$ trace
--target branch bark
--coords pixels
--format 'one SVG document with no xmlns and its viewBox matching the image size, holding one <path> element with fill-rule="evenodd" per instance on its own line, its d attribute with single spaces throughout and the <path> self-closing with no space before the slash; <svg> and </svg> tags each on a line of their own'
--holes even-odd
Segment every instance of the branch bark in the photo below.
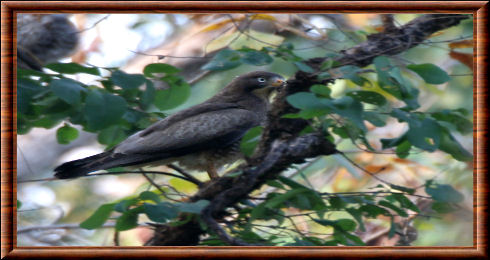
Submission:
<svg viewBox="0 0 490 260">
<path fill-rule="evenodd" d="M 297 92 L 306 91 L 314 84 L 325 83 L 317 80 L 315 74 L 298 71 L 295 76 L 287 81 L 287 85 L 277 96 L 268 115 L 268 121 L 266 125 L 257 151 L 243 170 L 241 175 L 234 178 L 225 176 L 203 185 L 198 192 L 189 200 L 196 201 L 203 199 L 209 200 L 210 204 L 201 212 L 201 218 L 206 224 L 209 230 L 203 230 L 197 219 L 185 214 L 179 216 L 179 221 L 186 221 L 184 225 L 177 226 L 159 225 L 155 227 L 155 235 L 146 245 L 172 246 L 179 245 L 195 245 L 199 243 L 199 236 L 207 232 L 215 233 L 225 242 L 231 245 L 248 245 L 241 241 L 237 240 L 226 233 L 219 223 L 226 209 L 248 196 L 249 193 L 258 188 L 268 180 L 276 178 L 280 173 L 292 164 L 302 162 L 307 158 L 336 153 L 335 145 L 326 140 L 323 134 L 315 133 L 299 136 L 299 132 L 310 123 L 306 120 L 281 118 L 284 114 L 298 112 L 286 102 L 286 97 Z M 429 14 L 421 16 L 398 28 L 390 25 L 384 32 L 369 35 L 367 41 L 343 51 L 341 56 L 337 60 L 340 66 L 349 64 L 361 67 L 371 64 L 374 58 L 381 55 L 396 55 L 423 42 L 433 33 L 458 24 L 462 20 L 468 18 L 468 15 L 450 14 Z M 321 57 L 308 60 L 308 64 L 317 70 L 326 58 Z M 390 20 L 388 16 L 385 23 L 390 24 Z"/>
</svg>

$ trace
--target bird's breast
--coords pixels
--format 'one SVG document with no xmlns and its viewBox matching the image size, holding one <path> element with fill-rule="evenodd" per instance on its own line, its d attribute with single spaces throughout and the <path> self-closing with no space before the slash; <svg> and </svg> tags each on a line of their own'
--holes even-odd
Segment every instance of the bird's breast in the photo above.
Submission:
<svg viewBox="0 0 490 260">
<path fill-rule="evenodd" d="M 189 170 L 206 171 L 210 165 L 210 164 L 217 168 L 235 161 L 242 158 L 243 156 L 240 152 L 239 146 L 240 142 L 235 142 L 225 148 L 219 148 L 207 150 L 186 155 L 185 156 L 175 157 L 174 160 L 179 163 L 179 165 Z"/>
</svg>

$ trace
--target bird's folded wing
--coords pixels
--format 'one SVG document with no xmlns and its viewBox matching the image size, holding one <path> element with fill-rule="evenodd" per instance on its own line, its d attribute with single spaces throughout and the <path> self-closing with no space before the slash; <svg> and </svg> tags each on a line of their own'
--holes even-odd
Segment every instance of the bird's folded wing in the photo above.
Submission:
<svg viewBox="0 0 490 260">
<path fill-rule="evenodd" d="M 158 122 L 152 125 L 138 133 L 137 134 L 141 136 L 147 135 L 156 131 L 161 131 L 165 129 L 173 124 L 188 118 L 201 114 L 216 111 L 234 108 L 240 108 L 236 104 L 228 103 L 203 103 L 192 107 L 178 112 L 165 118 L 165 119 Z"/>
<path fill-rule="evenodd" d="M 248 110 L 236 108 L 220 109 L 213 111 L 199 113 L 186 117 L 181 117 L 180 120 L 175 120 L 170 124 L 165 120 L 161 121 L 162 125 L 155 125 L 134 135 L 115 147 L 114 153 L 131 154 L 168 153 L 174 152 L 181 154 L 211 148 L 223 147 L 241 138 L 246 131 L 252 127 L 259 125 L 261 121 L 258 115 Z"/>
</svg>

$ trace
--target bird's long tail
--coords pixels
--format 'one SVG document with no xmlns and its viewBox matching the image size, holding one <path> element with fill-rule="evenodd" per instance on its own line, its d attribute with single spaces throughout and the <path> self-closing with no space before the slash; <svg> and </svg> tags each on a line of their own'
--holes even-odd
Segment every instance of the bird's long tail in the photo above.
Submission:
<svg viewBox="0 0 490 260">
<path fill-rule="evenodd" d="M 84 176 L 91 172 L 99 170 L 107 169 L 115 167 L 124 166 L 134 165 L 145 162 L 149 160 L 153 159 L 152 156 L 144 155 L 134 155 L 130 156 L 123 154 L 113 153 L 112 151 L 108 151 L 81 159 L 67 162 L 55 168 L 55 172 L 54 176 L 60 179 L 66 179 L 79 177 Z"/>
<path fill-rule="evenodd" d="M 157 154 L 136 154 L 126 155 L 128 154 L 115 153 L 111 150 L 78 160 L 67 162 L 55 168 L 54 176 L 59 179 L 69 179 L 84 176 L 94 171 L 107 169 L 117 167 L 121 167 L 142 164 L 153 161 L 167 158 L 168 154 L 163 153 Z"/>
<path fill-rule="evenodd" d="M 97 154 L 92 156 L 77 160 L 67 162 L 55 168 L 55 177 L 62 179 L 74 178 L 86 175 L 91 172 L 106 168 L 104 164 L 107 164 L 109 158 L 111 157 L 109 152 L 102 152 L 104 153 Z"/>
</svg>

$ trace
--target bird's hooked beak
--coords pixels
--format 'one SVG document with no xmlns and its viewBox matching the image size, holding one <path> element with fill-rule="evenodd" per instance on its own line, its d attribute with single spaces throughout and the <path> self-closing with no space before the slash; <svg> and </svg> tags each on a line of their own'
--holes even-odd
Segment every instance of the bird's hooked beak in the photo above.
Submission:
<svg viewBox="0 0 490 260">
<path fill-rule="evenodd" d="M 284 85 L 285 81 L 286 80 L 282 77 L 278 76 L 279 77 L 272 77 L 269 81 L 269 85 L 275 87 L 279 87 L 283 85 Z"/>
</svg>

